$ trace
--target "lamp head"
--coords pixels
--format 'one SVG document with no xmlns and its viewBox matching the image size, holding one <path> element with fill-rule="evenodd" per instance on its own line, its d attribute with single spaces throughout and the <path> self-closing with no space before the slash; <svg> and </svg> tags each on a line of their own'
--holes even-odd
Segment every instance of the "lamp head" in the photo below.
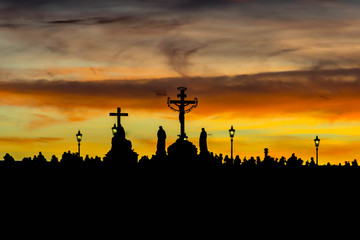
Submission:
<svg viewBox="0 0 360 240">
<path fill-rule="evenodd" d="M 117 128 L 115 124 L 114 125 L 112 128 L 113 135 L 115 135 L 117 132 Z"/>
<path fill-rule="evenodd" d="M 77 140 L 79 143 L 82 139 L 82 135 L 80 131 L 80 129 L 76 135 Z"/>
<path fill-rule="evenodd" d="M 317 135 L 315 139 L 314 140 L 316 148 L 317 147 L 319 147 L 320 140 Z"/>
<path fill-rule="evenodd" d="M 232 125 L 231 128 L 229 130 L 229 134 L 231 138 L 233 138 L 235 134 L 235 130 Z"/>
</svg>

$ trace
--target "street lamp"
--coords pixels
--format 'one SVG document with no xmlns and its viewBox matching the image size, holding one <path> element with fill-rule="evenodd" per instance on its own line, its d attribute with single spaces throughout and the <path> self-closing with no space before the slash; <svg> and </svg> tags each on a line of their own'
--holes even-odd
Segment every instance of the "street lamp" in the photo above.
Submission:
<svg viewBox="0 0 360 240">
<path fill-rule="evenodd" d="M 233 139 L 235 134 L 235 130 L 232 125 L 230 130 L 229 128 L 229 133 L 231 140 L 231 158 L 233 161 Z"/>
<path fill-rule="evenodd" d="M 117 132 L 117 128 L 115 123 L 114 126 L 112 128 L 113 135 L 115 135 Z"/>
<path fill-rule="evenodd" d="M 320 140 L 317 135 L 316 138 L 314 140 L 316 148 L 316 165 L 318 165 L 318 149 L 320 141 Z"/>
<path fill-rule="evenodd" d="M 78 154 L 80 157 L 80 143 L 82 139 L 82 134 L 80 133 L 80 129 L 76 135 L 76 136 L 78 143 Z"/>
</svg>

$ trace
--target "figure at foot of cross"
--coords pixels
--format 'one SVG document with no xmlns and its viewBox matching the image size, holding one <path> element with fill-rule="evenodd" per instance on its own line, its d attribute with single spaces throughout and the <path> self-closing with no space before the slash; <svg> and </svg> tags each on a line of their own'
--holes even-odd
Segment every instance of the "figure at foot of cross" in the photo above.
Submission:
<svg viewBox="0 0 360 240">
<path fill-rule="evenodd" d="M 167 156 L 166 155 L 166 133 L 163 128 L 164 127 L 160 126 L 158 131 L 157 134 L 158 139 L 157 143 L 157 147 L 156 156 L 161 157 Z"/>
</svg>

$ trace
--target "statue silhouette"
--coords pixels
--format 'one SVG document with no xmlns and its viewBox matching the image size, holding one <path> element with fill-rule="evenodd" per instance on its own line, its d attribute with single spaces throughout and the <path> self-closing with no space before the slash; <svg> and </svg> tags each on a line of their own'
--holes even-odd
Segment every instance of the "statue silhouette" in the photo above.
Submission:
<svg viewBox="0 0 360 240">
<path fill-rule="evenodd" d="M 124 129 L 121 125 L 117 127 L 117 137 L 122 140 L 126 139 L 125 138 L 125 130 Z"/>
<path fill-rule="evenodd" d="M 128 116 L 128 113 L 122 113 L 119 106 L 116 113 L 109 113 L 109 116 L 117 116 L 117 123 L 116 130 L 113 137 L 111 142 L 112 146 L 110 150 L 106 155 L 103 160 L 105 165 L 109 166 L 110 168 L 115 167 L 123 166 L 130 167 L 136 167 L 138 158 L 138 154 L 132 149 L 132 144 L 130 140 L 126 139 L 125 135 L 125 131 L 121 123 L 121 116 Z"/>
<path fill-rule="evenodd" d="M 136 166 L 137 162 L 138 154 L 132 149 L 132 145 L 131 141 L 125 138 L 125 133 L 124 128 L 121 126 L 117 128 L 117 132 L 114 135 L 111 142 L 112 146 L 110 150 L 106 155 L 104 158 L 104 164 L 112 167 L 116 167 L 123 166 L 132 167 Z"/>
<path fill-rule="evenodd" d="M 163 129 L 162 126 L 159 126 L 159 129 L 157 133 L 158 140 L 157 143 L 157 148 L 156 155 L 159 156 L 165 156 L 166 154 L 166 149 L 165 151 L 166 145 L 166 133 Z"/>
<path fill-rule="evenodd" d="M 199 144 L 200 150 L 200 154 L 206 154 L 208 153 L 207 142 L 207 134 L 204 128 L 203 127 L 200 135 Z"/>
</svg>

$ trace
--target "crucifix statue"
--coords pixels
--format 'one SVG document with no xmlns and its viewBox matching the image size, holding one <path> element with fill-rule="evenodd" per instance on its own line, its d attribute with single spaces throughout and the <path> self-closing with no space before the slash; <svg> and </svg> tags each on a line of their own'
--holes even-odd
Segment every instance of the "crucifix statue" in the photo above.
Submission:
<svg viewBox="0 0 360 240">
<path fill-rule="evenodd" d="M 175 111 L 179 112 L 179 119 L 181 127 L 181 131 L 180 136 L 179 134 L 180 139 L 184 140 L 188 138 L 187 137 L 185 133 L 185 113 L 187 113 L 197 106 L 198 102 L 197 98 L 194 98 L 194 100 L 186 100 L 184 99 L 188 96 L 184 92 L 188 89 L 185 87 L 179 87 L 176 89 L 180 90 L 180 94 L 176 96 L 181 99 L 179 100 L 170 100 L 170 98 L 169 97 L 167 101 L 168 107 Z M 191 105 L 191 107 L 187 109 L 185 109 L 185 107 Z M 172 104 L 178 107 L 176 108 L 172 107 L 171 103 Z"/>
<path fill-rule="evenodd" d="M 116 113 L 109 113 L 109 116 L 117 116 L 117 127 L 119 128 L 121 125 L 121 116 L 128 116 L 128 113 L 121 113 L 121 108 L 119 107 L 118 106 L 117 111 Z"/>
</svg>

